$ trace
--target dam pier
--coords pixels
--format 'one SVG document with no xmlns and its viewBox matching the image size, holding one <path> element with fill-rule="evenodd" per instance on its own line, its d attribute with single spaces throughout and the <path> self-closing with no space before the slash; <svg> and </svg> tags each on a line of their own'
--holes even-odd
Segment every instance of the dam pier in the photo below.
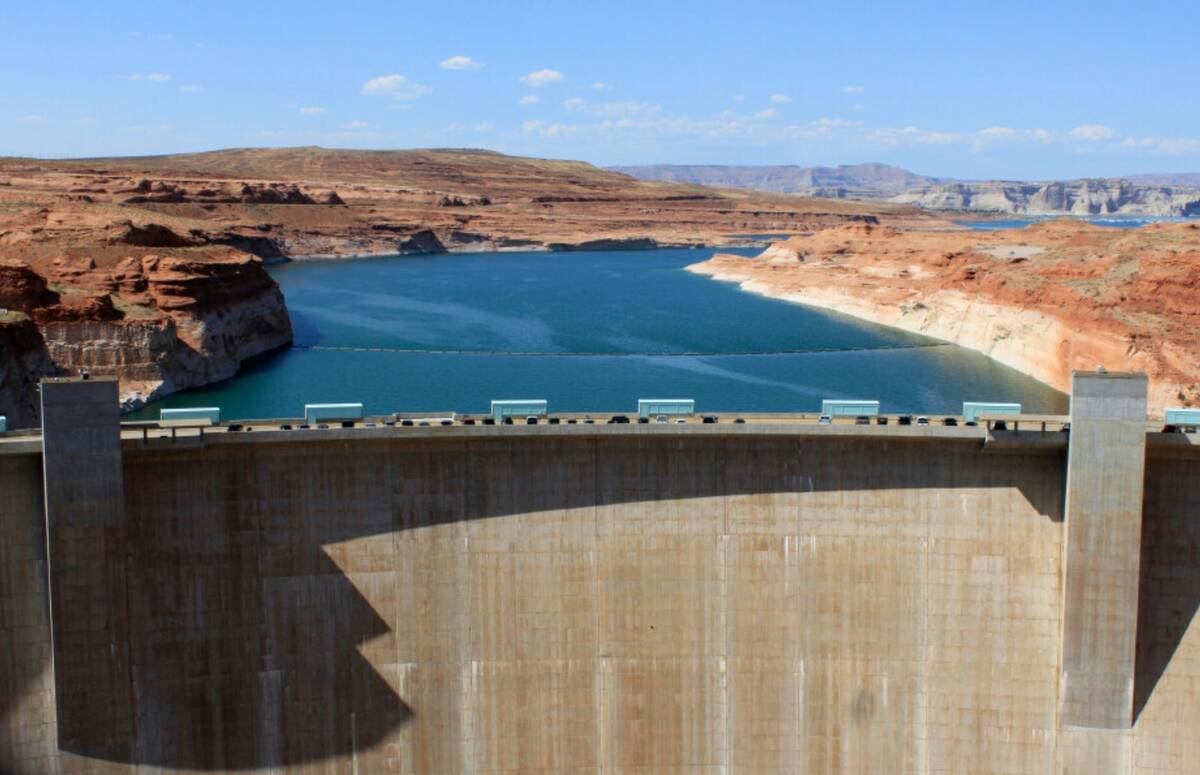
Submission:
<svg viewBox="0 0 1200 775">
<path fill-rule="evenodd" d="M 1147 378 L 1135 374 L 1075 373 L 1070 417 L 978 425 L 820 424 L 781 416 L 742 423 L 383 425 L 148 434 L 121 429 L 115 380 L 45 380 L 40 434 L 0 434 L 0 773 L 103 773 L 261 771 L 328 773 L 1045 773 L 1115 775 L 1200 772 L 1200 436 L 1147 425 Z"/>
</svg>

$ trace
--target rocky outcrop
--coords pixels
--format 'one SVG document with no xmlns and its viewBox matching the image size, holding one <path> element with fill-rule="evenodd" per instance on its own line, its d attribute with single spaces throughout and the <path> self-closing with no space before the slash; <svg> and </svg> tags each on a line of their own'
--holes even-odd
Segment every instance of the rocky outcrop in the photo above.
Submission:
<svg viewBox="0 0 1200 775">
<path fill-rule="evenodd" d="M 40 397 L 38 393 L 38 383 L 42 378 L 54 376 L 58 371 L 49 354 L 37 325 L 25 315 L 12 312 L 0 313 L 0 416 L 6 417 L 8 430 L 36 427 L 39 423 Z"/>
<path fill-rule="evenodd" d="M 291 342 L 291 325 L 282 294 L 257 257 L 227 248 L 208 248 L 189 252 L 126 256 L 107 266 L 98 266 L 93 259 L 61 256 L 41 262 L 37 270 L 21 261 L 0 261 L 0 303 L 28 314 L 48 363 L 72 374 L 84 368 L 93 374 L 120 377 L 123 406 L 130 410 L 151 399 L 234 376 L 243 361 Z M 41 371 L 20 368 L 30 374 L 23 384 L 33 382 Z M 64 291 L 50 291 L 51 283 Z"/>
<path fill-rule="evenodd" d="M 1155 415 L 1167 406 L 1200 405 L 1200 344 L 1194 334 L 1200 327 L 1200 229 L 1191 224 L 1160 224 L 1129 232 L 1070 222 L 1051 222 L 1018 230 L 982 233 L 904 232 L 872 226 L 847 226 L 777 243 L 755 259 L 721 254 L 688 269 L 739 284 L 746 290 L 835 311 L 952 342 L 978 351 L 1063 391 L 1069 390 L 1071 370 L 1104 367 L 1111 371 L 1144 370 L 1150 377 L 1150 407 Z"/>
<path fill-rule="evenodd" d="M 1184 187 L 1141 185 L 1118 179 L 1086 179 L 1067 182 L 1033 183 L 986 182 L 974 183 L 948 183 L 920 187 L 892 197 L 890 201 L 933 209 L 1039 215 L 1044 214 L 1178 216 L 1200 215 L 1200 189 Z"/>
</svg>

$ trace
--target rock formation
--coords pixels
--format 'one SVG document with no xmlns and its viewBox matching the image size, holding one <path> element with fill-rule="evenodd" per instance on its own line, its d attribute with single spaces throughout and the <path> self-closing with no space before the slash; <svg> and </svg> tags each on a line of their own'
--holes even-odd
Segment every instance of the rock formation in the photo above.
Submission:
<svg viewBox="0 0 1200 775">
<path fill-rule="evenodd" d="M 1086 179 L 1067 182 L 1033 183 L 986 182 L 978 183 L 944 183 L 916 188 L 892 197 L 889 201 L 941 210 L 977 211 L 1037 215 L 1043 214 L 1177 216 L 1200 215 L 1200 188 L 1136 184 L 1120 179 Z"/>
<path fill-rule="evenodd" d="M 1045 214 L 1176 216 L 1200 215 L 1200 175 L 1147 175 L 1121 179 L 1090 179 L 1042 182 L 1002 181 L 960 181 L 922 176 L 894 166 L 879 164 L 861 164 L 825 167 L 734 165 L 662 165 L 612 168 L 641 179 L 693 183 L 839 199 L 884 200 L 936 210 L 1041 215 Z"/>
<path fill-rule="evenodd" d="M 1017 230 L 990 232 L 906 232 L 868 225 L 842 226 L 776 243 L 754 259 L 722 253 L 689 269 L 739 284 L 747 290 L 828 309 L 953 342 L 984 353 L 1065 392 L 1073 369 L 1139 370 L 1149 373 L 1151 410 L 1159 415 L 1165 406 L 1200 405 L 1200 225 L 1159 223 L 1136 230 L 1117 230 L 1068 221 L 1053 221 Z"/>
<path fill-rule="evenodd" d="M 26 316 L 20 313 L 9 311 L 0 313 L 0 416 L 6 417 L 8 430 L 36 427 L 39 422 L 39 399 L 36 386 L 42 378 L 55 375 L 58 371 L 52 360 L 37 325 Z M 0 278 L 0 290 L 4 287 Z"/>
</svg>

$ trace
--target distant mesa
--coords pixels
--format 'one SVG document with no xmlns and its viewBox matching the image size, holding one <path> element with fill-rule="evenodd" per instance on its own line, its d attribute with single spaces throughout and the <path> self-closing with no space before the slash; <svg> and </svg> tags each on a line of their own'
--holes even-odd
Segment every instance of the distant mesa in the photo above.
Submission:
<svg viewBox="0 0 1200 775">
<path fill-rule="evenodd" d="M 1200 216 L 1200 173 L 1151 175 L 1059 181 L 964 181 L 923 176 L 895 166 L 873 163 L 832 167 L 732 165 L 662 165 L 615 167 L 611 169 L 641 179 L 759 190 L 823 198 L 877 200 L 938 210 L 1035 215 L 1067 214 L 1085 216 L 1118 215 L 1167 216 Z"/>
</svg>

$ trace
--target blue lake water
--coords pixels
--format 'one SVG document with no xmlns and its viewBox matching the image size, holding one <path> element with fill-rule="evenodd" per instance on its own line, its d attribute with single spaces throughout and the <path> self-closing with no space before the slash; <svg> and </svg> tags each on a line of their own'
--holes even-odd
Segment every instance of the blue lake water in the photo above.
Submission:
<svg viewBox="0 0 1200 775">
<path fill-rule="evenodd" d="M 880 399 L 884 412 L 958 413 L 964 400 L 1017 401 L 1034 412 L 1065 412 L 1067 397 L 1020 373 L 963 348 L 800 305 L 764 298 L 682 269 L 713 254 L 713 250 L 667 249 L 648 251 L 482 254 L 301 261 L 272 267 L 292 314 L 296 346 L 249 364 L 232 380 L 168 397 L 134 416 L 156 417 L 159 408 L 217 405 L 226 419 L 300 416 L 306 402 L 362 402 L 367 412 L 434 411 L 484 412 L 493 398 L 546 398 L 552 411 L 631 411 L 639 397 L 694 397 L 700 411 L 817 411 L 822 398 Z"/>
<path fill-rule="evenodd" d="M 1195 218 L 1157 216 L 1114 216 L 1087 217 L 1078 219 L 1094 225 L 1121 229 L 1137 228 L 1159 222 L 1195 222 Z M 988 231 L 1021 228 L 1033 224 L 1049 220 L 1073 217 L 1058 215 L 1056 216 L 1042 216 L 1014 217 L 999 219 L 956 219 L 956 223 L 977 230 Z"/>
</svg>

